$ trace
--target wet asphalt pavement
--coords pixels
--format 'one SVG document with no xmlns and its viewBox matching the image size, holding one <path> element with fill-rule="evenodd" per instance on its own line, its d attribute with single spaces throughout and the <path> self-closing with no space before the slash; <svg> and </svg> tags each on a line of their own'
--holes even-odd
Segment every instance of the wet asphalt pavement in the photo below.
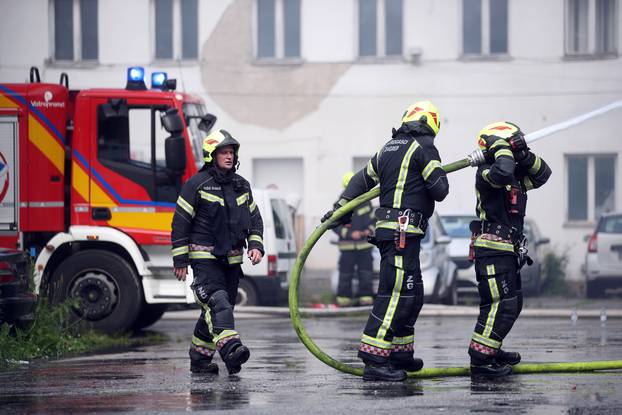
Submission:
<svg viewBox="0 0 622 415">
<path fill-rule="evenodd" d="M 130 412 L 159 413 L 198 411 L 263 414 L 334 413 L 461 413 L 620 413 L 622 406 L 622 371 L 596 373 L 516 375 L 500 381 L 473 381 L 468 377 L 453 377 L 421 380 L 410 379 L 403 383 L 370 383 L 330 368 L 311 355 L 299 341 L 288 318 L 237 317 L 237 326 L 251 352 L 251 358 L 240 374 L 228 376 L 219 358 L 220 376 L 190 374 L 187 352 L 194 321 L 165 318 L 149 328 L 170 337 L 164 344 L 142 347 L 126 352 L 38 362 L 7 372 L 0 372 L 0 413 Z M 567 319 L 521 318 L 505 341 L 505 348 L 520 351 L 525 362 L 612 360 L 622 359 L 622 319 L 608 319 L 604 331 L 598 319 L 581 319 L 574 325 Z M 462 366 L 467 364 L 466 346 L 474 323 L 474 317 L 421 317 L 416 326 L 416 355 L 423 358 L 427 367 Z M 357 365 L 356 348 L 366 317 L 307 318 L 304 325 L 318 345 L 332 357 Z"/>
</svg>

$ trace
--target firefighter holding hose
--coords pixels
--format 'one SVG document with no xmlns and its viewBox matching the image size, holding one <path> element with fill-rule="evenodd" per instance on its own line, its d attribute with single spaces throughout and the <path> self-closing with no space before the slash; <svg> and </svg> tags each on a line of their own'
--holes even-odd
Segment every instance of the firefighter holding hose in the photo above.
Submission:
<svg viewBox="0 0 622 415">
<path fill-rule="evenodd" d="M 509 375 L 512 371 L 511 366 L 519 363 L 521 359 L 520 353 L 501 350 L 503 341 L 521 312 L 523 303 L 520 270 L 523 265 L 532 263 L 527 255 L 526 240 L 522 230 L 527 200 L 527 191 L 540 187 L 549 179 L 551 172 L 549 167 L 541 158 L 530 151 L 518 126 L 509 122 L 497 122 L 484 127 L 477 136 L 480 149 L 486 153 L 486 162 L 479 166 L 476 175 L 477 216 L 480 220 L 471 222 L 472 244 L 470 259 L 474 260 L 480 298 L 480 311 L 468 350 L 471 361 L 471 374 L 495 377 Z"/>
<path fill-rule="evenodd" d="M 428 218 L 432 215 L 436 201 L 442 201 L 447 195 L 449 190 L 447 178 L 434 142 L 440 127 L 440 118 L 436 108 L 430 101 L 420 101 L 412 105 L 404 112 L 399 129 L 393 131 L 391 139 L 371 158 L 366 166 L 354 175 L 335 206 L 335 210 L 379 184 L 380 188 L 380 206 L 376 211 L 375 242 L 381 252 L 380 278 L 378 291 L 360 343 L 358 355 L 365 364 L 363 375 L 364 380 L 404 381 L 408 372 L 420 370 L 423 366 L 422 360 L 414 357 L 414 326 L 423 304 L 423 285 L 419 261 L 420 242 L 426 230 Z M 331 217 L 333 210 L 324 215 L 323 222 Z M 338 221 L 346 223 L 351 215 L 346 215 Z"/>
</svg>

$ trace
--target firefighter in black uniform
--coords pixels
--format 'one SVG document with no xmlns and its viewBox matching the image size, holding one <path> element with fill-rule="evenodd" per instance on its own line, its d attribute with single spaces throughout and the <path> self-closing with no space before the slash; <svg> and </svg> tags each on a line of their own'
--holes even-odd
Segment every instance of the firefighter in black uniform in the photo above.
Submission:
<svg viewBox="0 0 622 415">
<path fill-rule="evenodd" d="M 369 201 L 356 208 L 352 215 L 351 223 L 339 226 L 333 229 L 339 237 L 338 247 L 340 251 L 338 284 L 336 301 L 339 306 L 343 307 L 352 305 L 356 302 L 360 305 L 371 305 L 373 301 L 372 273 L 373 269 L 372 246 L 366 239 L 372 233 L 374 220 L 373 208 Z M 358 276 L 358 299 L 354 300 L 352 285 L 355 272 Z M 354 173 L 349 171 L 342 177 L 342 186 L 346 188 Z"/>
<path fill-rule="evenodd" d="M 245 245 L 248 244 L 248 257 L 254 265 L 260 262 L 264 253 L 263 246 L 263 222 L 259 211 L 254 201 L 248 181 L 235 173 L 238 163 L 239 143 L 224 129 L 212 133 L 205 138 L 203 144 L 204 167 L 185 183 L 178 199 L 172 223 L 172 251 L 176 277 L 185 281 L 188 265 L 192 266 L 194 279 L 192 286 L 197 302 L 202 306 L 202 312 L 196 324 L 189 353 L 192 372 L 218 373 L 218 366 L 211 361 L 215 353 L 219 353 L 230 374 L 239 372 L 250 356 L 249 349 L 242 344 L 239 334 L 235 329 L 233 311 L 236 300 L 239 278 L 243 277 L 241 267 Z"/>
<path fill-rule="evenodd" d="M 402 116 L 402 124 L 398 130 L 393 130 L 392 138 L 371 158 L 366 167 L 354 175 L 335 207 L 339 208 L 352 199 L 380 184 L 380 207 L 376 210 L 375 241 L 381 253 L 380 278 L 378 291 L 360 343 L 358 355 L 365 364 L 363 380 L 403 381 L 406 377 L 406 372 L 420 370 L 423 365 L 422 359 L 413 358 L 414 344 L 414 326 L 422 306 L 424 293 L 419 260 L 420 241 L 426 230 L 428 218 L 432 215 L 436 201 L 441 201 L 447 196 L 449 189 L 446 173 L 442 168 L 440 158 L 433 141 L 440 127 L 439 113 L 430 101 L 421 101 L 410 106 Z M 348 220 L 347 215 L 341 222 Z M 324 218 L 330 217 L 330 211 Z"/>
<path fill-rule="evenodd" d="M 522 298 L 520 268 L 526 263 L 530 264 L 531 260 L 527 255 L 526 240 L 523 234 L 523 223 L 526 207 L 527 191 L 542 186 L 551 175 L 551 170 L 541 158 L 530 151 L 519 128 L 514 124 L 507 122 L 498 122 L 486 126 L 478 135 L 478 145 L 487 152 L 486 162 L 478 168 L 476 175 L 477 214 L 480 220 L 471 223 L 473 251 L 480 301 L 480 311 L 468 350 L 471 360 L 471 371 L 472 375 L 503 376 L 511 373 L 511 366 L 519 363 L 521 358 L 518 353 L 501 350 L 503 340 L 509 332 L 522 309 Z"/>
</svg>

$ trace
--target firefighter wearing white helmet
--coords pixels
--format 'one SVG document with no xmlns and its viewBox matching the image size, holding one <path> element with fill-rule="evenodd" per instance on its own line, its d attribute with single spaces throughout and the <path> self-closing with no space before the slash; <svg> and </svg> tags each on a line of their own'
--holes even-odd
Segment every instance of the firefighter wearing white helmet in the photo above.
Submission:
<svg viewBox="0 0 622 415">
<path fill-rule="evenodd" d="M 420 242 L 426 230 L 428 218 L 432 215 L 436 201 L 441 201 L 447 196 L 449 189 L 446 174 L 441 165 L 441 160 L 433 141 L 440 129 L 440 118 L 437 108 L 429 101 L 419 101 L 410 106 L 402 115 L 401 124 L 389 140 L 369 161 L 367 166 L 354 175 L 335 207 L 339 207 L 376 186 L 380 186 L 380 206 L 375 213 L 375 239 L 381 254 L 380 279 L 377 296 L 362 336 L 358 354 L 365 364 L 363 379 L 369 380 L 403 381 L 406 377 L 406 372 L 419 371 L 423 365 L 422 359 L 414 358 L 414 327 L 423 303 L 423 285 L 419 261 Z M 324 218 L 330 217 L 331 211 Z"/>
<path fill-rule="evenodd" d="M 336 301 L 340 307 L 351 306 L 355 304 L 366 306 L 373 304 L 373 296 L 372 275 L 373 269 L 372 246 L 367 240 L 367 236 L 372 233 L 374 221 L 373 207 L 369 201 L 355 208 L 350 223 L 338 226 L 332 230 L 339 236 L 338 246 L 340 251 L 339 266 L 339 274 Z M 342 178 L 342 184 L 345 189 L 354 173 L 348 171 Z M 352 284 L 356 274 L 358 281 L 358 287 L 356 297 L 354 294 Z"/>
<path fill-rule="evenodd" d="M 523 222 L 527 200 L 527 191 L 541 186 L 550 178 L 551 171 L 547 164 L 538 156 L 529 151 L 521 131 L 515 124 L 503 121 L 487 125 L 477 135 L 478 146 L 487 153 L 486 163 L 478 167 L 475 184 L 477 197 L 476 212 L 479 220 L 471 222 L 473 240 L 470 259 L 474 261 L 480 299 L 480 311 L 468 350 L 471 360 L 471 374 L 492 377 L 509 375 L 512 371 L 511 366 L 521 362 L 520 353 L 503 351 L 500 346 L 522 310 L 522 299 L 520 268 L 526 263 L 530 264 L 531 260 L 527 255 L 526 240 L 523 234 Z"/>
<path fill-rule="evenodd" d="M 172 223 L 172 251 L 176 278 L 185 281 L 188 265 L 193 267 L 193 289 L 197 302 L 202 306 L 202 312 L 196 324 L 189 352 L 192 372 L 218 373 L 218 366 L 211 360 L 217 352 L 230 373 L 237 373 L 250 356 L 250 350 L 243 345 L 239 334 L 235 329 L 233 310 L 236 299 L 244 252 L 244 248 L 248 247 L 248 257 L 253 265 L 260 262 L 264 253 L 263 244 L 263 222 L 259 211 L 254 201 L 249 183 L 241 176 L 235 173 L 238 163 L 239 143 L 226 130 L 218 130 L 208 135 L 203 142 L 204 167 L 184 184 L 178 199 Z"/>
</svg>

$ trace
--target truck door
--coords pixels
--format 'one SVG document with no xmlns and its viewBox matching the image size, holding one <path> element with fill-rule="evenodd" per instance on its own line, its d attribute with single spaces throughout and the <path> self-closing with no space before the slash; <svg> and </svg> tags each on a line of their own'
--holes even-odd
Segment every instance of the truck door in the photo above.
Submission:
<svg viewBox="0 0 622 415">
<path fill-rule="evenodd" d="M 19 214 L 18 197 L 17 192 L 19 188 L 18 181 L 18 171 L 17 166 L 18 154 L 17 150 L 18 142 L 18 121 L 17 116 L 10 116 L 0 115 L 0 235 L 15 234 L 19 228 Z"/>
<path fill-rule="evenodd" d="M 164 142 L 169 135 L 161 125 L 160 116 L 168 109 L 174 107 L 172 102 L 151 102 L 116 99 L 112 99 L 96 104 L 96 144 L 91 152 L 90 197 L 91 224 L 112 226 L 130 234 L 140 245 L 170 245 L 170 224 L 181 182 L 180 178 L 167 171 L 164 158 Z"/>
</svg>

